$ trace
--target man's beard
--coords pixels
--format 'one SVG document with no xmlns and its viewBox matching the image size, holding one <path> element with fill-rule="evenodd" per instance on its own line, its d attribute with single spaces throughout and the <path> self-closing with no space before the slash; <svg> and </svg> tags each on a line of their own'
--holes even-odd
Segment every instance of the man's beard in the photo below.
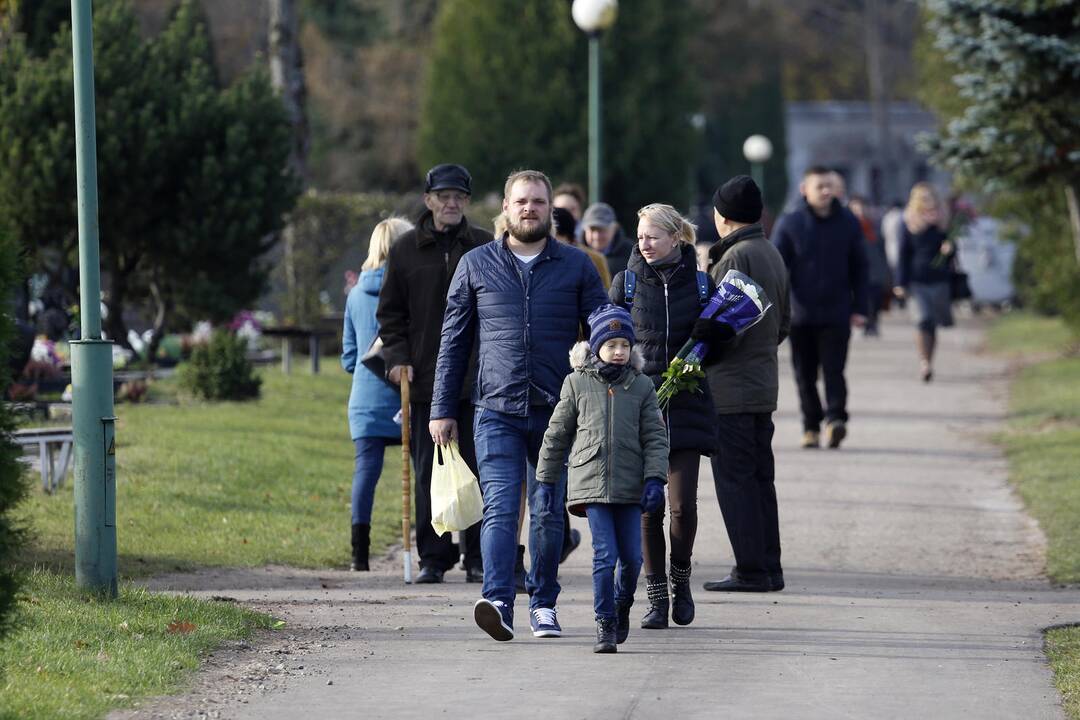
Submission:
<svg viewBox="0 0 1080 720">
<path fill-rule="evenodd" d="M 550 217 L 545 218 L 541 217 L 530 229 L 526 229 L 522 224 L 518 224 L 508 218 L 508 228 L 511 235 L 520 242 L 526 244 L 532 244 L 547 238 L 549 235 L 551 227 L 551 221 Z"/>
</svg>

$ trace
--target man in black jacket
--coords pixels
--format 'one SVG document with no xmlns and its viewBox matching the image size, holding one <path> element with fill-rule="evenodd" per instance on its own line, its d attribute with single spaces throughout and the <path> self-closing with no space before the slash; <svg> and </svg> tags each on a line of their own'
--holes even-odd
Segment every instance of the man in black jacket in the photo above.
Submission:
<svg viewBox="0 0 1080 720">
<path fill-rule="evenodd" d="M 802 447 L 809 448 L 819 447 L 821 423 L 825 421 L 825 441 L 829 448 L 837 448 L 847 433 L 847 391 L 844 372 L 852 326 L 864 327 L 868 311 L 867 282 L 867 262 L 861 226 L 855 217 L 836 197 L 838 189 L 828 169 L 814 165 L 806 171 L 800 189 L 804 199 L 799 208 L 779 219 L 773 231 L 773 241 L 782 256 L 790 274 L 792 313 L 791 344 L 792 358 L 799 394 L 803 425 Z M 826 407 L 823 411 L 816 384 L 820 367 L 824 378 Z"/>
<path fill-rule="evenodd" d="M 427 209 L 421 215 L 414 230 L 403 235 L 389 250 L 377 312 L 389 380 L 399 385 L 402 371 L 406 373 L 411 385 L 411 449 L 415 477 L 416 539 L 421 569 L 416 583 L 438 583 L 459 558 L 450 534 L 437 535 L 431 525 L 431 471 L 435 447 L 428 429 L 436 365 L 448 285 L 463 254 L 492 240 L 492 234 L 471 226 L 463 214 L 471 197 L 471 178 L 464 166 L 445 164 L 432 168 L 426 176 L 424 200 Z M 472 432 L 471 382 L 467 381 L 461 391 L 458 413 L 460 451 L 469 466 L 476 472 Z M 480 523 L 462 533 L 467 582 L 482 582 L 483 574 L 480 544 Z"/>
<path fill-rule="evenodd" d="M 736 562 L 728 577 L 703 585 L 708 591 L 772 592 L 784 588 L 775 481 L 775 465 L 772 444 L 779 380 L 777 349 L 788 335 L 790 319 L 788 276 L 781 256 L 765 236 L 760 220 L 764 209 L 759 187 L 746 175 L 734 177 L 718 189 L 713 199 L 715 226 L 720 239 L 709 251 L 710 273 L 718 285 L 730 269 L 743 272 L 761 286 L 773 304 L 759 322 L 733 338 L 716 323 L 698 319 L 691 336 L 709 341 L 710 351 L 706 361 L 706 372 L 716 414 L 717 445 L 711 461 L 716 492 Z"/>
</svg>

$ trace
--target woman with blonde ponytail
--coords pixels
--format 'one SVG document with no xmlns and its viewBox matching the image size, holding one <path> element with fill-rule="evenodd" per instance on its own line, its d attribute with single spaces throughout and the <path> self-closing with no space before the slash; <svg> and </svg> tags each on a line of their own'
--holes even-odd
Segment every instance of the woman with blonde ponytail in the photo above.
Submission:
<svg viewBox="0 0 1080 720">
<path fill-rule="evenodd" d="M 400 442 L 400 428 L 393 419 L 401 404 L 396 390 L 358 361 L 367 351 L 379 333 L 376 309 L 385 271 L 386 259 L 393 241 L 413 228 L 412 224 L 403 219 L 391 217 L 377 224 L 370 237 L 367 258 L 363 265 L 357 284 L 350 290 L 346 303 L 343 329 L 341 362 L 344 369 L 353 375 L 352 386 L 348 404 L 348 419 L 355 452 L 355 462 L 351 501 L 352 518 L 351 523 L 352 571 L 369 571 L 370 526 L 375 488 L 381 474 L 385 447 Z"/>
<path fill-rule="evenodd" d="M 627 308 L 631 312 L 638 344 L 645 358 L 643 371 L 659 387 L 662 373 L 690 335 L 696 318 L 716 287 L 708 274 L 697 270 L 695 244 L 696 228 L 671 205 L 649 204 L 638 211 L 637 244 L 629 258 L 627 269 L 614 276 L 609 294 L 613 302 Z M 645 629 L 667 628 L 669 617 L 678 625 L 688 625 L 694 618 L 694 605 L 689 586 L 692 551 L 697 527 L 697 501 L 698 471 L 701 455 L 712 455 L 715 441 L 714 412 L 710 392 L 703 382 L 701 393 L 684 392 L 673 397 L 664 415 L 670 442 L 667 502 L 670 509 L 670 571 L 664 527 L 664 507 L 642 516 L 643 553 L 649 607 L 640 624 Z M 629 613 L 629 607 L 620 609 L 620 613 Z"/>
<path fill-rule="evenodd" d="M 945 233 L 948 223 L 945 208 L 933 186 L 924 181 L 913 185 L 904 213 L 900 241 L 900 255 L 895 292 L 899 298 L 907 298 L 917 327 L 916 344 L 920 362 L 920 376 L 923 382 L 930 382 L 933 377 L 933 362 L 937 327 L 950 327 L 953 323 L 950 292 L 950 273 L 955 249 Z"/>
</svg>

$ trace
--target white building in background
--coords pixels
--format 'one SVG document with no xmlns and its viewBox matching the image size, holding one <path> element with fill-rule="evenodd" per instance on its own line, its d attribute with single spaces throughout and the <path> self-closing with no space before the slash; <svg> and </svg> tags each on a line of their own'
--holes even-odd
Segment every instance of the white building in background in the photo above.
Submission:
<svg viewBox="0 0 1080 720">
<path fill-rule="evenodd" d="M 846 178 L 848 194 L 866 195 L 874 204 L 885 205 L 897 200 L 906 202 L 907 192 L 916 181 L 929 180 L 944 193 L 948 188 L 949 176 L 932 167 L 925 156 L 916 149 L 916 135 L 936 131 L 936 118 L 916 103 L 898 102 L 890 104 L 889 121 L 892 142 L 892 158 L 895 169 L 890 198 L 885 195 L 887 186 L 874 156 L 874 131 L 870 104 L 862 101 L 825 101 L 821 102 L 790 102 L 786 104 L 787 164 L 789 187 L 786 205 L 789 209 L 799 198 L 798 186 L 805 169 L 813 165 L 824 165 L 839 171 Z"/>
</svg>

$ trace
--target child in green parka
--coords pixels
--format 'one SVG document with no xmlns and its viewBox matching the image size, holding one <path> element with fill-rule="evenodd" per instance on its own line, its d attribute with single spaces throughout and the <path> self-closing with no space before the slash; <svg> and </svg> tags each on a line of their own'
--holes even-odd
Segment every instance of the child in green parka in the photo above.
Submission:
<svg viewBox="0 0 1080 720">
<path fill-rule="evenodd" d="M 549 505 L 557 502 L 556 486 L 564 465 L 568 465 L 567 503 L 570 513 L 587 516 L 593 540 L 593 578 L 597 641 L 593 652 L 613 653 L 629 634 L 629 615 L 642 562 L 641 537 L 641 511 L 654 512 L 664 501 L 669 444 L 652 381 L 641 373 L 642 357 L 635 347 L 634 323 L 625 308 L 605 304 L 589 315 L 590 341 L 578 343 L 571 352 L 573 371 L 566 378 L 543 440 L 536 473 L 541 501 Z"/>
</svg>

